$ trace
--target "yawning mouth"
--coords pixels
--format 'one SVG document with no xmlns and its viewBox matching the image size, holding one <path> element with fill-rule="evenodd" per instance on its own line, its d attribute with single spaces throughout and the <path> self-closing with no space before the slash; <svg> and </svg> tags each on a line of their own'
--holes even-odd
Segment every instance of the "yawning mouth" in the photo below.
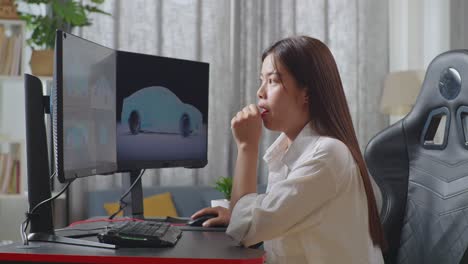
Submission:
<svg viewBox="0 0 468 264">
<path fill-rule="evenodd" d="M 261 114 L 262 117 L 266 115 L 266 114 L 270 111 L 266 109 L 262 109 Z"/>
</svg>

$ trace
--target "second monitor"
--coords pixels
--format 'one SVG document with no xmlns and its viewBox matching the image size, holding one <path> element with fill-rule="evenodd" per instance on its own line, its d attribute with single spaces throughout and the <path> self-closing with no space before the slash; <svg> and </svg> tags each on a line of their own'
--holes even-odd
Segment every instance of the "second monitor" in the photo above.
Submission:
<svg viewBox="0 0 468 264">
<path fill-rule="evenodd" d="M 148 168 L 181 167 L 199 168 L 207 165 L 207 149 L 208 107 L 209 64 L 205 63 L 185 60 L 118 51 L 117 56 L 117 102 L 116 106 L 117 122 L 117 162 L 119 171 L 127 171 Z"/>
</svg>

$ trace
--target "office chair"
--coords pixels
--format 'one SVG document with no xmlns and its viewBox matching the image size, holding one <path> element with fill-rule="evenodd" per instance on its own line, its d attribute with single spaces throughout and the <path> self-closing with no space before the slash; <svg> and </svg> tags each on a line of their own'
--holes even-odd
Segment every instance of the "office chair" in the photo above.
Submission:
<svg viewBox="0 0 468 264">
<path fill-rule="evenodd" d="M 373 138 L 366 147 L 365 158 L 370 173 L 380 188 L 382 195 L 382 206 L 380 215 L 389 249 L 384 255 L 386 263 L 431 264 L 468 263 L 468 256 L 464 256 L 468 243 L 468 50 L 457 50 L 444 53 L 436 57 L 429 66 L 419 95 L 413 108 L 409 114 L 398 122 L 382 131 Z"/>
</svg>

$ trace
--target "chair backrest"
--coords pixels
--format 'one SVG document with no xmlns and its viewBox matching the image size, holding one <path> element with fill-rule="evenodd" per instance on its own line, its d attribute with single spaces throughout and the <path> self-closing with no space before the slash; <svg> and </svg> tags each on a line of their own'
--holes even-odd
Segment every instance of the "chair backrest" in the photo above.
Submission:
<svg viewBox="0 0 468 264">
<path fill-rule="evenodd" d="M 468 50 L 457 50 L 444 53 L 436 57 L 428 67 L 421 91 L 411 112 L 401 120 L 378 134 L 369 143 L 365 152 L 365 157 L 370 173 L 380 187 L 382 195 L 381 219 L 389 248 L 385 258 L 391 263 L 460 263 L 468 244 Z"/>
</svg>

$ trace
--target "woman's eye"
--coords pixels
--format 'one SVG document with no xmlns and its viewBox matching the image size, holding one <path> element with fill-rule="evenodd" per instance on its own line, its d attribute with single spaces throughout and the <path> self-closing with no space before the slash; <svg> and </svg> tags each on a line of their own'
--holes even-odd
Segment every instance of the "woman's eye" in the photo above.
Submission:
<svg viewBox="0 0 468 264">
<path fill-rule="evenodd" d="M 269 79 L 268 82 L 270 84 L 274 84 L 278 83 L 278 80 L 273 78 L 271 79 Z"/>
</svg>

